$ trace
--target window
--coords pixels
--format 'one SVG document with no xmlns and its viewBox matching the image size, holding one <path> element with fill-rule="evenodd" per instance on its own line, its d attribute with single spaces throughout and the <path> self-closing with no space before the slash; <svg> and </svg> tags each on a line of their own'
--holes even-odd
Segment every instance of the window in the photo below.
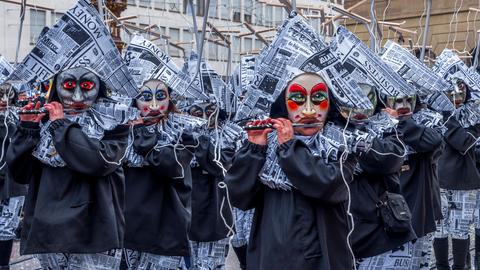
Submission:
<svg viewBox="0 0 480 270">
<path fill-rule="evenodd" d="M 144 7 L 149 7 L 147 8 L 151 7 L 151 1 L 149 0 L 139 0 L 139 6 Z"/>
<path fill-rule="evenodd" d="M 252 50 L 253 42 L 252 38 L 244 38 L 244 52 L 251 52 Z"/>
<path fill-rule="evenodd" d="M 274 18 L 274 25 L 278 25 L 282 23 L 284 18 L 283 12 L 283 8 L 279 7 L 274 7 L 274 13 L 275 11 Z"/>
<path fill-rule="evenodd" d="M 180 40 L 180 30 L 176 28 L 170 28 L 169 31 L 170 40 L 168 41 L 171 43 L 178 43 Z M 179 51 L 179 50 L 171 46 L 170 47 L 171 56 L 178 57 L 180 56 Z"/>
<path fill-rule="evenodd" d="M 214 44 L 216 43 L 209 42 L 208 47 L 208 59 L 211 60 L 216 61 L 218 58 L 218 45 Z"/>
<path fill-rule="evenodd" d="M 240 59 L 240 38 L 238 37 L 233 36 L 232 40 L 231 38 L 232 59 L 233 61 L 238 62 Z"/>
<path fill-rule="evenodd" d="M 221 14 L 220 18 L 230 20 L 231 16 L 231 0 L 222 0 L 221 3 L 220 10 Z"/>
<path fill-rule="evenodd" d="M 30 44 L 34 44 L 37 42 L 38 38 L 43 29 L 46 25 L 46 11 L 42 10 L 37 10 L 31 9 L 30 12 Z"/>
<path fill-rule="evenodd" d="M 190 51 L 194 48 L 195 44 L 194 42 L 195 40 L 193 33 L 188 30 L 183 30 L 183 34 L 182 41 L 186 43 L 185 44 L 181 45 L 187 50 L 185 51 Z M 186 42 L 191 42 L 189 43 Z"/>
<path fill-rule="evenodd" d="M 263 4 L 259 2 L 256 1 L 255 4 L 253 12 L 254 21 L 255 25 L 263 25 L 264 23 L 263 12 Z"/>
<path fill-rule="evenodd" d="M 251 23 L 252 21 L 253 6 L 254 7 L 252 0 L 244 0 L 244 22 L 245 22 Z"/>
<path fill-rule="evenodd" d="M 155 0 L 153 1 L 154 5 L 154 8 L 162 10 L 166 10 L 166 0 Z"/>
<path fill-rule="evenodd" d="M 236 22 L 241 22 L 241 0 L 233 0 L 233 7 L 232 5 L 233 13 L 233 21 Z"/>
<path fill-rule="evenodd" d="M 265 20 L 264 21 L 266 26 L 272 26 L 273 24 L 273 6 L 267 5 L 265 7 L 265 17 L 264 15 Z"/>
<path fill-rule="evenodd" d="M 61 13 L 53 12 L 51 14 L 51 19 L 52 23 L 51 24 L 53 25 L 57 23 L 61 18 L 64 14 L 65 13 Z"/>
<path fill-rule="evenodd" d="M 218 0 L 210 0 L 210 6 L 208 14 L 208 17 L 213 18 L 217 18 L 217 14 Z"/>
<path fill-rule="evenodd" d="M 255 39 L 255 50 L 260 50 L 265 46 L 264 43 L 257 39 L 256 41 Z"/>
<path fill-rule="evenodd" d="M 127 4 L 132 6 L 136 6 L 136 0 L 128 0 L 127 3 Z"/>
</svg>

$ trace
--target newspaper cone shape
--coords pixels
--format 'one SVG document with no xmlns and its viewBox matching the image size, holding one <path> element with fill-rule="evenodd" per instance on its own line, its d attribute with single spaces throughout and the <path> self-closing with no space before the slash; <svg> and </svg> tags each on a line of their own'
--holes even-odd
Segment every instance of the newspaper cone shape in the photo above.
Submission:
<svg viewBox="0 0 480 270">
<path fill-rule="evenodd" d="M 480 74 L 476 72 L 474 68 L 468 68 L 466 64 L 455 53 L 449 49 L 445 49 L 436 60 L 436 62 L 432 69 L 436 73 L 441 77 L 448 81 L 450 81 L 454 78 L 462 79 L 469 88 L 472 100 L 480 100 Z"/>
<path fill-rule="evenodd" d="M 231 79 L 233 87 L 235 94 L 235 96 L 240 97 L 244 95 L 247 91 L 248 87 L 252 84 L 255 77 L 255 63 L 256 57 L 251 55 L 246 56 L 241 56 L 240 63 L 237 67 Z"/>
<path fill-rule="evenodd" d="M 13 71 L 13 66 L 2 56 L 0 56 L 0 85 L 4 83 L 5 81 L 10 75 Z"/>
<path fill-rule="evenodd" d="M 331 43 L 331 47 L 340 59 L 344 66 L 348 69 L 350 74 L 359 82 L 368 82 L 373 85 L 383 94 L 389 96 L 397 96 L 402 95 L 413 96 L 416 92 L 413 86 L 409 84 L 358 38 L 344 27 L 340 26 L 337 31 L 335 38 Z"/>
<path fill-rule="evenodd" d="M 200 66 L 199 75 L 196 74 L 199 56 L 194 52 L 192 51 L 189 58 L 185 62 L 183 69 L 183 73 L 189 74 L 190 78 L 194 78 L 200 80 L 200 87 L 203 93 L 208 96 L 210 101 L 215 101 L 223 111 L 228 112 L 232 112 L 234 108 L 234 95 L 232 89 L 224 82 L 219 74 L 203 59 L 202 60 Z"/>
<path fill-rule="evenodd" d="M 352 108 L 372 109 L 372 105 L 354 81 L 349 79 L 348 73 L 341 68 L 341 64 L 335 56 L 329 52 L 328 47 L 321 36 L 300 16 L 295 16 L 282 23 L 272 43 L 263 49 L 256 59 L 255 64 L 255 79 L 248 89 L 244 99 L 237 112 L 236 119 L 240 120 L 268 114 L 271 105 L 281 93 L 288 83 L 296 74 L 289 71 L 287 67 L 299 68 L 305 72 L 314 72 L 322 75 L 340 106 Z"/>
<path fill-rule="evenodd" d="M 9 80 L 29 82 L 44 82 L 63 70 L 79 67 L 84 67 L 97 74 L 110 90 L 115 94 L 132 97 L 137 93 L 135 84 L 126 67 L 117 48 L 114 43 L 108 30 L 97 11 L 88 0 L 79 0 L 76 5 L 69 9 L 54 26 L 41 35 L 36 45 L 23 61 L 16 67 Z"/>
<path fill-rule="evenodd" d="M 419 91 L 419 95 L 423 102 L 427 103 L 432 108 L 437 111 L 452 111 L 456 108 L 444 93 L 450 90 L 452 86 L 437 74 L 435 73 L 411 53 L 400 45 L 392 41 L 388 40 L 385 44 L 381 58 L 395 71 L 404 79 L 413 83 L 413 84 Z"/>
<path fill-rule="evenodd" d="M 154 79 L 162 81 L 173 90 L 173 95 L 188 98 L 207 100 L 209 97 L 202 92 L 199 80 L 193 81 L 187 74 L 183 73 L 170 57 L 153 43 L 139 35 L 135 35 L 126 49 L 124 55 L 124 59 L 126 62 L 130 73 L 133 77 L 139 89 L 146 81 Z"/>
</svg>

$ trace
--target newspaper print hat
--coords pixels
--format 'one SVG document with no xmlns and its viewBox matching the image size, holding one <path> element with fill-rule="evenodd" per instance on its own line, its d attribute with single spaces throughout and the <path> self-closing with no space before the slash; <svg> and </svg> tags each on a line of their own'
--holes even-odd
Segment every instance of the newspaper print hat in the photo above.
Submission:
<svg viewBox="0 0 480 270">
<path fill-rule="evenodd" d="M 388 96 L 413 96 L 416 92 L 413 86 L 409 84 L 389 66 L 374 52 L 352 33 L 342 26 L 337 29 L 335 38 L 330 45 L 331 49 L 335 52 L 344 66 L 348 69 L 350 74 L 359 82 L 363 82 L 367 81 L 378 89 L 381 94 Z"/>
<path fill-rule="evenodd" d="M 427 104 L 436 111 L 453 111 L 455 107 L 445 94 L 445 92 L 449 91 L 453 86 L 446 81 L 436 73 L 429 68 L 410 52 L 397 43 L 390 40 L 388 40 L 383 49 L 381 57 L 387 64 L 405 80 L 412 83 L 418 91 L 419 96 L 422 101 Z"/>
<path fill-rule="evenodd" d="M 336 103 L 340 103 L 340 106 L 351 108 L 374 109 L 372 105 L 355 82 L 349 76 L 343 68 L 335 55 L 331 53 L 323 39 L 301 16 L 293 16 L 285 21 L 279 29 L 272 43 L 263 49 L 256 59 L 255 64 L 255 79 L 248 89 L 244 99 L 238 110 L 235 119 L 240 120 L 247 119 L 268 113 L 271 105 L 278 97 L 295 74 L 295 72 L 289 72 L 287 66 L 300 69 L 304 72 L 314 72 L 320 74 L 326 82 L 332 92 Z"/>
<path fill-rule="evenodd" d="M 69 9 L 53 27 L 43 32 L 34 48 L 15 69 L 9 79 L 13 81 L 36 82 L 46 81 L 63 70 L 79 67 L 85 67 L 100 77 L 110 91 L 115 95 L 134 97 L 136 93 L 136 87 L 109 32 L 102 19 L 89 0 L 79 0 L 76 5 Z"/>
<path fill-rule="evenodd" d="M 198 54 L 192 51 L 189 58 L 185 61 L 182 72 L 189 75 L 190 78 L 195 78 L 195 81 L 199 81 L 200 90 L 209 98 L 206 100 L 190 99 L 187 106 L 195 103 L 208 101 L 218 104 L 220 109 L 226 112 L 232 112 L 234 109 L 234 94 L 231 87 L 224 82 L 219 74 L 203 59 L 202 60 L 200 66 L 199 74 L 196 74 L 199 57 Z"/>
<path fill-rule="evenodd" d="M 2 56 L 0 56 L 0 85 L 2 85 L 7 79 L 13 71 L 13 66 Z"/>
<path fill-rule="evenodd" d="M 449 49 L 444 49 L 443 51 L 436 60 L 435 64 L 432 69 L 436 73 L 441 77 L 446 80 L 450 82 L 455 78 L 463 80 L 465 84 L 469 87 L 471 98 L 471 100 L 480 100 L 480 74 L 476 72 L 474 68 L 468 68 L 466 64 L 455 53 Z"/>
<path fill-rule="evenodd" d="M 252 83 L 255 77 L 255 61 L 256 57 L 252 55 L 246 56 L 241 56 L 240 63 L 237 67 L 231 78 L 232 85 L 235 93 L 235 97 L 240 97 L 244 96 L 248 88 Z"/>
<path fill-rule="evenodd" d="M 185 73 L 183 73 L 169 56 L 154 44 L 140 35 L 135 35 L 126 48 L 124 55 L 124 59 L 128 66 L 128 70 L 133 77 L 138 89 L 147 81 L 154 79 L 162 81 L 173 90 L 172 95 L 195 99 L 208 100 L 208 96 L 202 92 L 199 81 L 194 81 Z"/>
</svg>

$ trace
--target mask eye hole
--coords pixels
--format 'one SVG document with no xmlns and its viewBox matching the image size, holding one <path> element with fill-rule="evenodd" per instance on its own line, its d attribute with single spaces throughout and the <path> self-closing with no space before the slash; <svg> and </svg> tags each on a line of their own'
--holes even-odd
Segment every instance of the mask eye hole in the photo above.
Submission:
<svg viewBox="0 0 480 270">
<path fill-rule="evenodd" d="M 84 90 L 91 90 L 95 87 L 95 83 L 90 81 L 84 81 L 80 83 L 80 87 Z"/>
<path fill-rule="evenodd" d="M 151 92 L 149 91 L 144 91 L 142 92 L 141 93 L 139 99 L 146 102 L 151 101 L 153 98 L 153 96 Z"/>
<path fill-rule="evenodd" d="M 63 88 L 67 90 L 73 90 L 76 86 L 76 82 L 72 80 L 68 81 L 65 81 L 63 84 Z"/>
<path fill-rule="evenodd" d="M 166 99 L 167 97 L 166 92 L 163 90 L 158 90 L 155 95 L 157 100 L 161 101 Z"/>
<path fill-rule="evenodd" d="M 313 104 L 317 105 L 326 100 L 327 99 L 325 94 L 322 92 L 316 92 L 311 96 L 311 100 Z"/>
<path fill-rule="evenodd" d="M 197 106 L 192 107 L 189 111 L 189 114 L 196 117 L 201 117 L 199 118 L 203 117 L 203 113 L 202 109 Z"/>
</svg>

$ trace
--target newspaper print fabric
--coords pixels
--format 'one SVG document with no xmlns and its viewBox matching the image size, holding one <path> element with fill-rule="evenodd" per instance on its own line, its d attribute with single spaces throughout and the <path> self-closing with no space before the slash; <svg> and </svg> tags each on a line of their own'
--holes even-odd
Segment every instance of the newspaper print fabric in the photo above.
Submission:
<svg viewBox="0 0 480 270">
<path fill-rule="evenodd" d="M 124 256 L 128 270 L 177 270 L 184 266 L 183 257 L 179 256 L 167 256 L 159 255 L 127 249 L 124 249 Z"/>
<path fill-rule="evenodd" d="M 454 78 L 462 79 L 469 88 L 472 100 L 480 100 L 480 74 L 473 69 L 468 67 L 454 52 L 448 49 L 444 49 L 444 50 L 437 58 L 435 64 L 431 69 L 435 72 L 441 77 L 448 81 L 450 81 Z"/>
<path fill-rule="evenodd" d="M 52 135 L 49 131 L 49 128 L 52 122 L 49 121 L 45 123 L 41 123 L 40 134 L 40 142 L 33 151 L 32 154 L 35 157 L 40 161 L 45 164 L 54 167 L 64 167 L 67 165 L 58 153 L 55 148 Z M 83 113 L 78 115 L 65 115 L 65 118 L 77 123 L 81 126 L 82 130 L 88 137 L 93 138 L 100 140 L 103 136 L 104 130 L 94 119 L 87 111 Z"/>
<path fill-rule="evenodd" d="M 162 81 L 173 90 L 173 99 L 177 95 L 183 97 L 204 100 L 208 100 L 208 96 L 203 93 L 201 89 L 199 80 L 194 81 L 185 73 L 181 72 L 180 68 L 174 63 L 170 56 L 169 56 L 154 44 L 140 35 L 135 35 L 127 46 L 123 57 L 128 67 L 128 71 L 132 75 L 137 87 L 141 87 L 146 81 L 154 79 Z"/>
<path fill-rule="evenodd" d="M 192 268 L 189 270 L 225 270 L 225 263 L 228 249 L 229 239 L 227 238 L 216 241 L 210 242 L 202 242 L 190 241 L 191 247 L 191 252 Z"/>
<path fill-rule="evenodd" d="M 242 56 L 240 60 L 240 64 L 237 68 L 232 76 L 232 83 L 236 97 L 243 97 L 247 91 L 249 86 L 252 84 L 255 77 L 255 63 L 256 57 L 251 55 L 246 56 Z"/>
<path fill-rule="evenodd" d="M 340 159 L 345 150 L 348 153 L 353 153 L 359 151 L 365 151 L 369 149 L 374 138 L 369 133 L 361 131 L 357 129 L 351 130 L 346 130 L 329 122 L 322 130 L 322 131 L 311 137 L 299 136 L 294 137 L 304 142 L 314 156 L 318 156 L 327 161 L 335 161 Z M 268 146 L 266 156 L 266 161 L 259 174 L 260 181 L 264 184 L 273 189 L 279 189 L 288 191 L 292 189 L 293 185 L 283 171 L 278 163 L 278 157 L 276 151 L 279 146 L 276 131 L 272 131 L 268 136 Z"/>
<path fill-rule="evenodd" d="M 342 65 L 336 55 L 332 53 L 323 39 L 301 16 L 296 16 L 285 21 L 280 28 L 273 41 L 269 46 L 262 50 L 255 60 L 255 77 L 253 83 L 248 89 L 245 98 L 240 106 L 236 116 L 237 120 L 247 119 L 256 116 L 268 114 L 271 105 L 276 99 L 294 76 L 302 72 L 318 73 L 323 77 L 336 100 L 338 106 L 350 108 L 373 109 L 373 107 L 349 73 Z"/>
<path fill-rule="evenodd" d="M 19 225 L 20 221 L 25 198 L 22 195 L 18 197 L 13 197 L 0 201 L 0 241 L 6 241 L 15 239 L 16 237 L 15 231 L 16 231 Z"/>
<path fill-rule="evenodd" d="M 476 198 L 479 190 L 449 190 L 441 189 L 441 194 L 442 212 L 444 219 L 437 222 L 437 229 L 435 235 L 436 238 L 444 238 L 450 236 L 455 239 L 468 239 L 470 231 L 470 229 L 474 222 L 474 214 L 476 207 Z"/>
<path fill-rule="evenodd" d="M 416 93 L 413 86 L 409 84 L 358 38 L 344 27 L 340 26 L 337 31 L 335 38 L 330 45 L 331 49 L 335 52 L 344 66 L 348 69 L 352 76 L 358 81 L 368 81 L 378 89 L 383 94 L 389 96 L 400 96 L 398 95 L 412 96 Z"/>
<path fill-rule="evenodd" d="M 42 82 L 51 78 L 56 74 L 63 70 L 78 67 L 84 67 L 97 74 L 110 90 L 124 96 L 134 97 L 137 93 L 135 84 L 114 43 L 110 33 L 97 11 L 91 4 L 89 0 L 80 0 L 65 13 L 56 24 L 42 35 L 33 49 L 15 69 L 9 79 L 13 81 L 36 82 Z"/>
<path fill-rule="evenodd" d="M 35 256 L 39 261 L 42 269 L 49 270 L 118 270 L 120 266 L 122 250 L 110 250 L 112 251 L 92 254 L 76 254 L 58 253 L 36 254 Z"/>
<path fill-rule="evenodd" d="M 221 77 L 203 58 L 200 65 L 199 75 L 195 74 L 197 69 L 197 65 L 199 60 L 198 57 L 199 57 L 196 53 L 192 51 L 189 58 L 185 63 L 182 72 L 189 74 L 190 78 L 194 78 L 200 81 L 199 85 L 202 92 L 209 97 L 208 101 L 215 101 L 215 103 L 219 105 L 220 109 L 228 113 L 232 113 L 235 105 L 234 98 L 234 94 L 231 87 L 224 82 Z M 193 104 L 195 101 L 199 100 L 192 100 Z"/>
<path fill-rule="evenodd" d="M 401 246 L 392 250 L 379 255 L 373 257 L 365 258 L 358 260 L 358 264 L 357 269 L 360 270 L 408 270 L 415 269 L 412 266 L 413 250 L 414 250 L 412 242 L 408 242 Z"/>
<path fill-rule="evenodd" d="M 233 208 L 234 221 L 235 227 L 235 233 L 231 241 L 232 247 L 240 247 L 248 244 L 250 235 L 251 228 L 253 220 L 254 213 L 255 209 L 251 209 L 246 211 L 241 210 L 237 208 Z"/>
<path fill-rule="evenodd" d="M 384 47 L 382 56 L 381 57 L 387 64 L 405 80 L 411 82 L 419 91 L 419 97 L 432 108 L 437 111 L 453 111 L 455 108 L 448 98 L 444 93 L 452 89 L 452 85 L 450 84 L 429 68 L 411 53 L 400 45 L 390 40 L 388 40 Z"/>
<path fill-rule="evenodd" d="M 433 232 L 425 236 L 415 240 L 413 244 L 412 263 L 412 269 L 419 270 L 430 270 L 430 261 L 433 251 L 432 247 L 433 243 Z"/>
<path fill-rule="evenodd" d="M 13 66 L 2 56 L 0 56 L 0 86 L 6 80 L 13 71 Z"/>
<path fill-rule="evenodd" d="M 175 146 L 179 145 L 179 141 L 182 134 L 185 133 L 192 135 L 196 133 L 200 133 L 202 129 L 204 129 L 207 123 L 207 120 L 200 118 L 177 113 L 169 113 L 167 121 L 162 121 L 157 124 L 151 125 L 147 127 L 147 130 L 152 133 L 157 133 L 158 140 L 154 149 L 170 145 Z M 133 140 L 132 134 L 130 134 L 128 140 L 128 145 L 126 158 L 127 160 L 127 165 L 131 167 L 140 167 L 148 165 L 143 156 L 137 154 L 133 146 L 132 140 Z"/>
<path fill-rule="evenodd" d="M 466 128 L 480 124 L 480 106 L 479 101 L 469 101 L 464 104 L 454 112 L 454 115 L 462 127 Z"/>
</svg>

